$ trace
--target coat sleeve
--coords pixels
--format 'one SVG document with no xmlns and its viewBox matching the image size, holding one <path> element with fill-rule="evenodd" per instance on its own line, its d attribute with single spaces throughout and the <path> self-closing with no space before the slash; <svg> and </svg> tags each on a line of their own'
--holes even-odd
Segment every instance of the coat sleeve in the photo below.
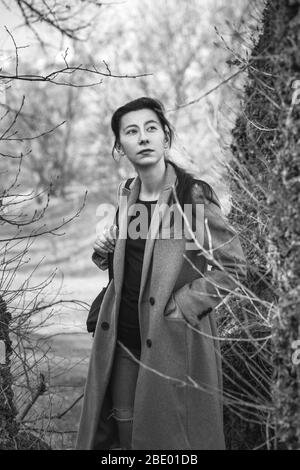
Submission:
<svg viewBox="0 0 300 470">
<path fill-rule="evenodd" d="M 102 270 L 105 271 L 107 268 L 108 270 L 108 253 L 104 254 L 100 254 L 95 251 L 94 251 L 92 255 L 92 260 L 96 265 L 98 267 Z M 123 185 L 123 182 L 121 182 L 118 187 L 117 196 L 117 201 L 119 201 L 120 194 L 122 185 Z M 116 222 L 116 221 L 117 220 L 113 221 Z"/>
<path fill-rule="evenodd" d="M 206 200 L 204 206 L 204 234 L 203 251 L 202 255 L 206 257 L 208 265 L 211 265 L 211 270 L 204 273 L 190 283 L 185 285 L 174 293 L 175 301 L 181 309 L 183 315 L 188 321 L 193 319 L 192 323 L 197 323 L 202 317 L 211 312 L 224 297 L 238 287 L 238 283 L 243 283 L 246 278 L 246 261 L 244 255 L 238 236 L 223 215 L 220 208 L 214 203 Z"/>
<path fill-rule="evenodd" d="M 102 255 L 101 253 L 101 255 L 95 251 L 94 251 L 92 255 L 92 260 L 96 265 L 98 267 L 102 270 L 104 271 L 104 270 L 108 269 L 108 254 Z"/>
</svg>

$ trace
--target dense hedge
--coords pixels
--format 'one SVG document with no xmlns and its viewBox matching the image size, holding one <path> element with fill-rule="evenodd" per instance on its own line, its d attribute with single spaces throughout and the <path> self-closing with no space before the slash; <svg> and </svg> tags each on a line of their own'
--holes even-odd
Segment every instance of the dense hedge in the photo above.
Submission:
<svg viewBox="0 0 300 470">
<path fill-rule="evenodd" d="M 261 444 L 265 440 L 270 448 L 285 447 L 291 449 L 300 448 L 300 367 L 292 361 L 294 341 L 300 339 L 299 298 L 300 251 L 299 236 L 300 232 L 299 209 L 300 180 L 299 173 L 300 104 L 296 99 L 296 80 L 300 80 L 300 0 L 272 0 L 267 2 L 262 19 L 262 32 L 252 51 L 248 66 L 248 76 L 242 112 L 237 120 L 233 135 L 232 147 L 234 158 L 231 164 L 231 188 L 233 196 L 233 205 L 230 217 L 240 232 L 249 263 L 248 286 L 261 301 L 260 317 L 253 305 L 244 307 L 242 302 L 240 316 L 257 317 L 256 332 L 269 327 L 272 334 L 271 345 L 267 342 L 262 352 L 266 365 L 272 360 L 272 368 L 268 370 L 270 395 L 266 389 L 265 411 L 262 415 L 261 423 L 265 428 L 261 436 Z M 242 440 L 252 439 L 245 421 Z M 258 377 L 252 377 L 252 381 L 259 382 Z M 267 349 L 271 346 L 270 356 Z"/>
</svg>

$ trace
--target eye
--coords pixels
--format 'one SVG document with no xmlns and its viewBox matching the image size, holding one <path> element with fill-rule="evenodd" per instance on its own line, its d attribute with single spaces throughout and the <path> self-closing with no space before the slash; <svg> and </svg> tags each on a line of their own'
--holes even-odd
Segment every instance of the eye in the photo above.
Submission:
<svg viewBox="0 0 300 470">
<path fill-rule="evenodd" d="M 157 127 L 153 125 L 152 125 L 148 127 L 147 130 L 152 132 L 153 131 L 157 130 Z"/>
<path fill-rule="evenodd" d="M 131 135 L 129 134 L 134 133 L 137 131 L 135 129 L 131 129 L 127 131 L 126 134 L 127 135 Z"/>
</svg>

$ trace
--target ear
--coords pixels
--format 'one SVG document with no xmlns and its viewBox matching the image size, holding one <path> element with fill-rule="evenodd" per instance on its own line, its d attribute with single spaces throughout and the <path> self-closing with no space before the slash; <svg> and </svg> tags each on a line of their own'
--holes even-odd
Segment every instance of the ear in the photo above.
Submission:
<svg viewBox="0 0 300 470">
<path fill-rule="evenodd" d="M 115 144 L 115 148 L 118 153 L 122 153 L 123 152 L 124 154 L 122 147 L 120 143 L 119 142 Z"/>
<path fill-rule="evenodd" d="M 167 129 L 164 130 L 164 136 L 165 134 L 164 141 L 166 145 L 167 143 L 169 147 L 170 143 L 170 137 L 169 133 Z"/>
</svg>

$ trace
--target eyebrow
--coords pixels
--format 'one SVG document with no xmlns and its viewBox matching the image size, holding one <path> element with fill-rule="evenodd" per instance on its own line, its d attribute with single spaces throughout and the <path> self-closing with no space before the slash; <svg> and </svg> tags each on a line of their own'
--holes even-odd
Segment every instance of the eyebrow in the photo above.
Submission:
<svg viewBox="0 0 300 470">
<path fill-rule="evenodd" d="M 153 119 L 146 121 L 145 124 L 146 125 L 150 123 L 154 123 L 159 124 L 158 121 L 157 121 Z M 135 124 L 131 124 L 127 126 L 124 128 L 124 132 L 127 128 L 132 127 L 139 127 Z"/>
</svg>

